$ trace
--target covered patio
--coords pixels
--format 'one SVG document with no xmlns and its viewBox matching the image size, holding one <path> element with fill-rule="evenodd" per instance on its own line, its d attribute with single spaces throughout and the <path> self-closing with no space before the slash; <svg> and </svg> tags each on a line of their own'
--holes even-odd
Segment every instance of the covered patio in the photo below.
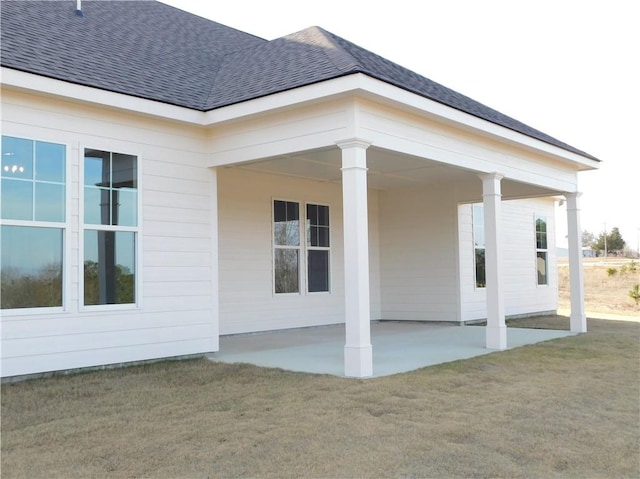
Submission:
<svg viewBox="0 0 640 479">
<path fill-rule="evenodd" d="M 220 338 L 220 351 L 206 355 L 212 362 L 234 363 L 247 363 L 263 367 L 276 368 L 292 371 L 345 377 L 344 350 L 345 324 L 225 336 Z M 379 377 L 402 373 L 433 365 L 466 359 L 495 352 L 485 347 L 485 328 L 474 326 L 460 326 L 443 323 L 433 323 L 406 321 L 376 321 L 371 323 L 371 341 L 373 348 L 373 373 L 370 377 Z M 527 345 L 579 334 L 571 331 L 516 328 L 508 328 L 509 339 L 507 350 Z"/>
</svg>

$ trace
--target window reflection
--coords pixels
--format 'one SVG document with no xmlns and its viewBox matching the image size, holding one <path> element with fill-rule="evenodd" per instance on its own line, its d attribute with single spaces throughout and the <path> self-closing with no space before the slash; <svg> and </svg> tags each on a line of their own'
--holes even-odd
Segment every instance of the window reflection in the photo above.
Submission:
<svg viewBox="0 0 640 479">
<path fill-rule="evenodd" d="M 132 226 L 137 226 L 137 160 L 135 156 L 90 149 L 86 149 L 84 163 L 84 183 L 85 187 L 84 204 L 84 222 L 89 224 Z"/>
<path fill-rule="evenodd" d="M 62 286 L 63 230 L 58 228 L 47 228 L 3 225 L 0 229 L 1 255 L 1 309 L 45 307 L 62 307 Z"/>
<path fill-rule="evenodd" d="M 131 232 L 111 231 L 85 230 L 84 243 L 84 305 L 114 304 L 130 304 L 135 303 L 135 233 Z"/>
<path fill-rule="evenodd" d="M 2 136 L 2 166 L 0 170 L 2 175 L 2 218 L 12 220 L 59 222 L 65 222 L 65 171 L 66 151 L 64 145 L 18 138 Z"/>
</svg>

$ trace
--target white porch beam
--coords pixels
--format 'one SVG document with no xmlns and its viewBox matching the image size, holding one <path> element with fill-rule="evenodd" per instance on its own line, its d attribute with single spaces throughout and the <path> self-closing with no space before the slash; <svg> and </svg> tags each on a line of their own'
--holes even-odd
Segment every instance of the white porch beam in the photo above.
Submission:
<svg viewBox="0 0 640 479">
<path fill-rule="evenodd" d="M 569 193 L 564 195 L 567 201 L 568 244 L 570 279 L 570 300 L 571 304 L 570 323 L 570 330 L 573 332 L 587 332 L 587 326 L 586 315 L 584 307 L 584 285 L 581 242 L 580 212 L 579 201 L 580 193 Z"/>
<path fill-rule="evenodd" d="M 342 151 L 342 176 L 343 198 L 345 293 L 345 326 L 346 330 L 345 359 L 345 377 L 367 377 L 373 375 L 373 361 L 370 334 L 369 250 L 368 241 L 367 173 L 366 150 L 371 143 L 362 140 L 355 139 L 337 143 Z"/>
<path fill-rule="evenodd" d="M 486 347 L 490 349 L 504 350 L 507 346 L 507 338 L 504 307 L 503 269 L 502 258 L 502 230 L 501 223 L 502 219 L 501 206 L 501 181 L 503 176 L 495 173 L 479 175 L 483 183 L 483 197 L 485 228 L 485 262 L 487 306 Z"/>
</svg>

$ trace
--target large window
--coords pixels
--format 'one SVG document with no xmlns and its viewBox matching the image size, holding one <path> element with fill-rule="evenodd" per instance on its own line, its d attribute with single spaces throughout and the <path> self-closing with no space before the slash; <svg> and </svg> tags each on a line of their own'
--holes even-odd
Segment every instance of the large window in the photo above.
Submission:
<svg viewBox="0 0 640 479">
<path fill-rule="evenodd" d="M 84 305 L 131 304 L 136 303 L 136 246 L 138 226 L 138 186 L 137 157 L 130 155 L 90 149 L 85 149 L 84 162 Z"/>
<path fill-rule="evenodd" d="M 323 205 L 307 204 L 307 218 L 306 222 L 307 244 L 307 284 L 309 292 L 329 292 L 329 254 L 330 242 L 329 219 L 329 207 Z"/>
<path fill-rule="evenodd" d="M 274 281 L 276 293 L 298 293 L 300 281 L 299 275 L 300 267 L 300 238 L 299 203 L 275 200 L 273 209 L 274 225 L 273 229 L 274 239 Z"/>
<path fill-rule="evenodd" d="M 63 305 L 63 248 L 66 224 L 66 149 L 64 145 L 7 136 L 3 136 L 0 171 L 2 180 L 1 187 L 1 211 L 2 225 L 0 231 L 1 257 L 1 309 L 59 307 Z"/>
<path fill-rule="evenodd" d="M 537 279 L 537 285 L 548 285 L 548 256 L 547 233 L 547 222 L 545 217 L 536 217 L 535 222 L 536 259 Z"/>
<path fill-rule="evenodd" d="M 275 293 L 301 293 L 301 279 L 306 278 L 306 292 L 328 292 L 330 277 L 330 244 L 329 207 L 324 205 L 306 204 L 306 216 L 304 232 L 307 241 L 301 241 L 300 206 L 298 202 L 275 200 L 273 204 L 274 287 Z M 302 268 L 306 268 L 306 275 L 301 275 Z M 303 255 L 303 243 L 306 247 Z"/>
<path fill-rule="evenodd" d="M 475 276 L 475 286 L 478 288 L 482 288 L 486 287 L 485 247 L 484 207 L 482 204 L 472 204 L 472 211 L 473 232 L 474 252 Z"/>
</svg>

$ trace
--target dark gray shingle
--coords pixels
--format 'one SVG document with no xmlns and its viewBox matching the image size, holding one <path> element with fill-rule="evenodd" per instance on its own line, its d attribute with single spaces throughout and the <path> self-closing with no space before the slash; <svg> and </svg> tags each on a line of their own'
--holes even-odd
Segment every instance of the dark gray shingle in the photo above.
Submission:
<svg viewBox="0 0 640 479">
<path fill-rule="evenodd" d="M 355 73 L 362 73 L 464 112 L 591 159 L 597 159 L 588 154 L 341 38 L 318 27 L 313 27 L 285 37 L 268 41 L 151 0 L 128 1 L 88 0 L 83 1 L 84 18 L 74 14 L 76 1 L 26 0 L 3 0 L 1 4 L 2 66 L 75 83 L 205 111 Z"/>
</svg>

